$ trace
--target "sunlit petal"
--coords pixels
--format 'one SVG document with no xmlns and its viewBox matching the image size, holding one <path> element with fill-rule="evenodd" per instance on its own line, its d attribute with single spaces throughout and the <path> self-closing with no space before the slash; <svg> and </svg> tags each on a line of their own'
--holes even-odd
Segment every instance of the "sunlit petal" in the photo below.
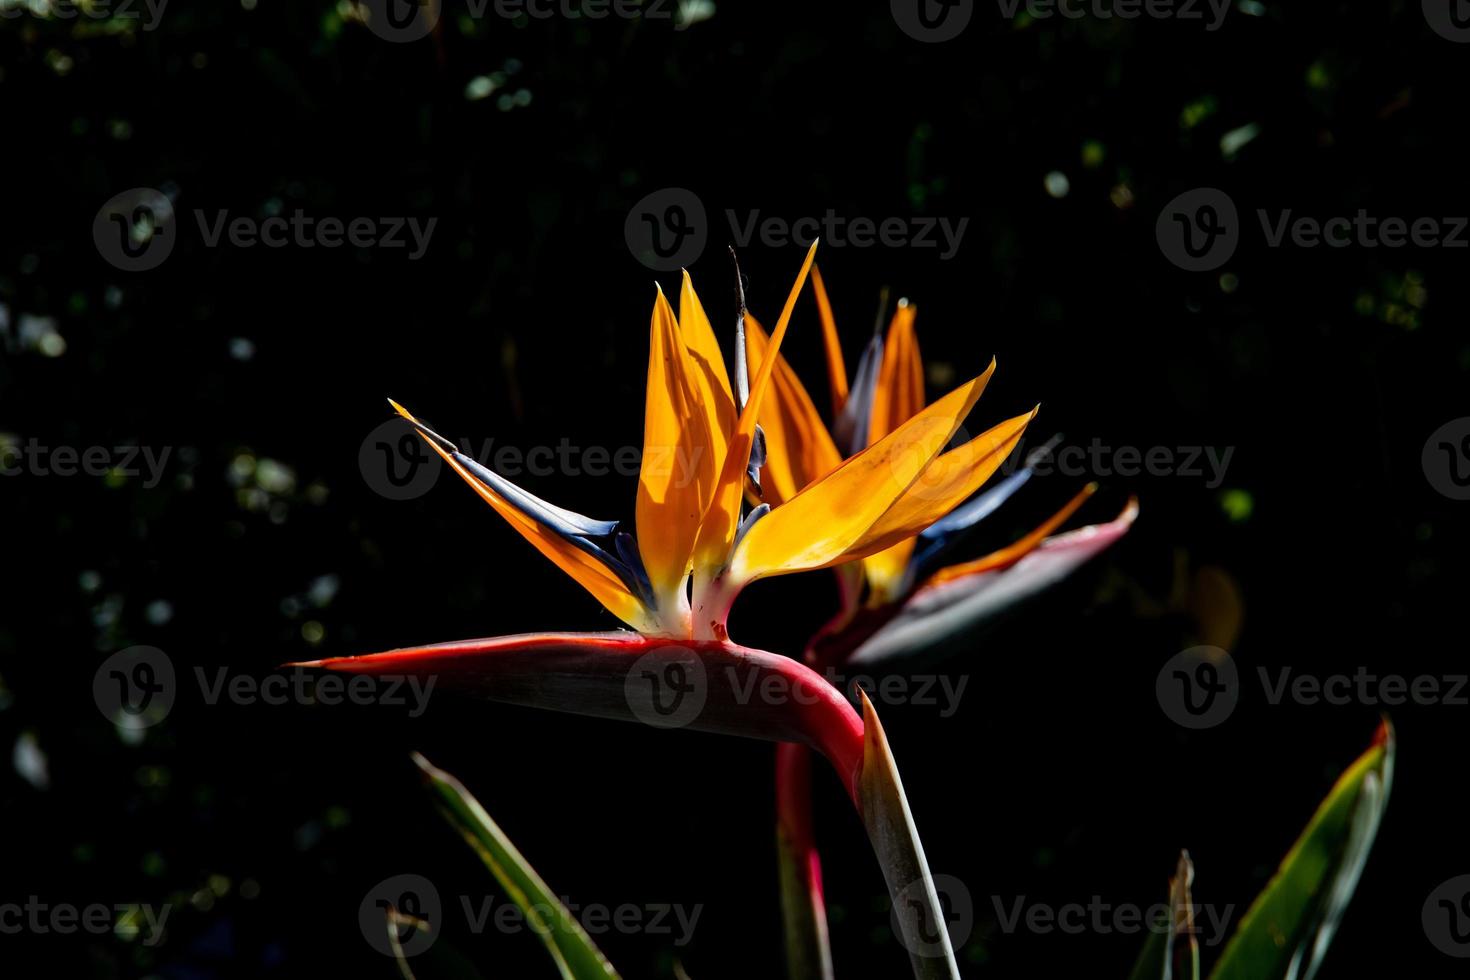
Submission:
<svg viewBox="0 0 1470 980">
<path fill-rule="evenodd" d="M 873 394 L 867 437 L 869 446 L 921 411 L 924 402 L 923 367 L 915 330 L 916 309 L 913 305 L 901 299 L 885 337 L 882 363 Z"/>
<path fill-rule="evenodd" d="M 841 414 L 848 395 L 848 381 L 841 344 L 832 309 L 819 268 L 814 264 L 812 272 L 812 282 L 821 324 L 832 409 L 834 420 Z"/>
<path fill-rule="evenodd" d="M 681 288 L 679 325 L 689 356 L 697 396 L 696 405 L 705 412 L 704 431 L 709 435 L 709 451 L 695 462 L 702 495 L 699 510 L 701 516 L 707 510 L 737 419 L 728 373 L 711 325 L 695 292 L 689 275 L 685 271 Z"/>
<path fill-rule="evenodd" d="M 725 565 L 730 556 L 739 524 L 744 481 L 759 413 L 776 364 L 774 356 L 760 366 L 740 416 L 709 506 L 699 531 L 694 560 L 697 573 L 709 574 Z M 779 353 L 796 301 L 811 269 L 817 246 L 815 241 L 808 252 L 778 321 L 770 342 L 770 350 L 775 354 Z"/>
<path fill-rule="evenodd" d="M 674 622 L 688 617 L 684 586 L 702 509 L 713 480 L 710 423 L 712 415 L 703 409 L 703 391 L 695 377 L 695 369 L 672 310 L 661 290 L 657 292 L 651 321 L 643 451 L 636 504 L 637 543 L 658 603 L 661 618 Z"/>
<path fill-rule="evenodd" d="M 948 513 L 973 494 L 994 474 L 1015 449 L 1037 411 L 1033 411 L 1001 423 L 959 447 L 939 456 L 870 529 L 866 538 L 883 545 L 910 539 Z"/>
<path fill-rule="evenodd" d="M 731 574 L 736 581 L 748 581 L 764 576 L 819 568 L 868 554 L 894 543 L 888 539 L 876 544 L 868 532 L 937 457 L 979 398 L 994 369 L 994 362 L 985 372 L 943 398 L 776 509 L 748 533 L 732 561 Z"/>
</svg>

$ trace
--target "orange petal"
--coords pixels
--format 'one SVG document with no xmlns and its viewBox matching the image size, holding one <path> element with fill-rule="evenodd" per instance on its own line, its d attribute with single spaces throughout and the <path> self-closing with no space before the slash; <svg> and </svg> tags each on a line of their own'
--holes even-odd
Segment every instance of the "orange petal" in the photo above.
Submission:
<svg viewBox="0 0 1470 980">
<path fill-rule="evenodd" d="M 924 406 L 923 366 L 914 327 L 916 310 L 913 305 L 901 299 L 884 339 L 884 355 L 873 399 L 867 443 L 872 444 L 918 413 Z"/>
<path fill-rule="evenodd" d="M 704 410 L 694 368 L 670 305 L 659 289 L 651 318 L 649 363 L 646 396 L 643 453 L 636 504 L 637 545 L 663 617 L 673 625 L 687 618 L 687 600 L 683 587 L 704 501 L 713 479 L 709 414 Z"/>
<path fill-rule="evenodd" d="M 736 412 L 728 372 L 713 329 L 693 287 L 688 271 L 683 276 L 680 298 L 679 327 L 688 352 L 698 396 L 696 402 L 705 414 L 705 428 L 710 438 L 709 451 L 700 462 L 702 495 L 699 512 L 702 516 L 707 509 L 736 423 Z"/>
<path fill-rule="evenodd" d="M 830 302 L 818 267 L 814 265 L 812 271 L 812 282 L 822 328 L 822 333 L 834 420 L 840 414 L 848 396 L 848 379 L 839 336 Z"/>
<path fill-rule="evenodd" d="M 694 557 L 696 576 L 711 575 L 728 562 L 738 526 L 745 474 L 753 442 L 756 422 L 777 361 L 774 356 L 761 365 L 750 390 L 749 397 L 740 415 L 709 506 L 700 527 Z M 795 304 L 813 263 L 817 242 L 812 243 L 777 323 L 769 348 L 773 355 L 779 353 Z"/>
<path fill-rule="evenodd" d="M 655 624 L 643 602 L 627 588 L 619 577 L 599 560 L 538 523 L 511 505 L 473 475 L 431 438 L 424 437 L 427 444 L 517 531 L 539 551 L 580 584 L 618 618 L 638 631 L 651 632 Z M 394 409 L 409 422 L 418 422 L 402 405 L 390 401 Z"/>
<path fill-rule="evenodd" d="M 1015 449 L 1038 409 L 1002 422 L 959 447 L 939 456 L 893 505 L 870 530 L 868 540 L 892 542 L 916 535 L 972 496 L 1004 462 Z"/>
<path fill-rule="evenodd" d="M 1008 546 L 974 561 L 941 568 L 925 583 L 926 587 L 943 583 L 967 576 L 1003 568 L 1014 564 L 1041 545 L 1045 539 L 1072 515 L 1098 488 L 1097 483 L 1090 483 L 1056 513 L 1022 538 Z"/>
<path fill-rule="evenodd" d="M 774 507 L 794 497 L 797 493 L 841 464 L 841 456 L 810 396 L 785 358 L 778 354 L 770 393 L 762 405 L 759 420 L 766 438 L 767 454 L 761 482 L 768 502 Z M 769 346 L 769 337 L 754 319 L 747 316 L 746 335 L 751 367 L 758 371 Z"/>
<path fill-rule="evenodd" d="M 678 320 L 685 343 L 692 355 L 706 363 L 716 384 L 732 407 L 733 418 L 733 397 L 731 385 L 721 349 L 711 324 L 693 287 L 692 280 L 686 269 L 682 277 Z"/>
<path fill-rule="evenodd" d="M 993 362 L 984 373 L 944 397 L 869 448 L 848 459 L 840 467 L 758 521 L 743 538 L 732 562 L 731 573 L 736 581 L 747 582 L 760 577 L 819 568 L 869 554 L 895 542 L 887 539 L 875 545 L 869 531 L 933 462 L 978 399 L 994 370 Z"/>
</svg>

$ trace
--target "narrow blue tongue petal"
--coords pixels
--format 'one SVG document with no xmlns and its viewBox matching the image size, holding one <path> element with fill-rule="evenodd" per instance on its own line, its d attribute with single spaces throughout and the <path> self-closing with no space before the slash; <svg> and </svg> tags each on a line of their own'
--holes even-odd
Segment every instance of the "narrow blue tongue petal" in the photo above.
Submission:
<svg viewBox="0 0 1470 980">
<path fill-rule="evenodd" d="M 769 503 L 761 503 L 750 511 L 741 522 L 737 530 L 735 541 L 736 547 L 752 527 L 772 509 Z"/>
<path fill-rule="evenodd" d="M 620 522 L 597 520 L 551 504 L 528 492 L 466 455 L 456 451 L 452 453 L 460 464 L 515 507 L 541 524 L 564 536 L 604 537 L 613 533 Z"/>
<path fill-rule="evenodd" d="M 767 456 L 765 436 L 762 428 L 757 423 L 752 444 L 751 451 L 747 467 L 747 475 L 757 492 L 761 493 L 760 470 L 765 464 Z"/>
<path fill-rule="evenodd" d="M 1050 456 L 1061 437 L 1057 436 L 1028 455 L 1023 468 L 958 507 L 920 533 L 906 573 L 909 582 L 917 581 L 921 576 L 932 571 L 938 560 L 968 530 L 992 514 L 1031 479 L 1038 464 Z"/>
<path fill-rule="evenodd" d="M 618 531 L 619 522 L 593 519 L 542 500 L 457 449 L 454 444 L 420 422 L 412 421 L 419 432 L 436 443 L 470 474 L 521 513 L 600 560 L 649 605 L 653 604 L 652 590 L 632 535 Z"/>
<path fill-rule="evenodd" d="M 872 406 L 884 351 L 884 338 L 881 332 L 875 332 L 862 354 L 847 400 L 834 424 L 834 439 L 848 457 L 867 447 Z"/>
</svg>

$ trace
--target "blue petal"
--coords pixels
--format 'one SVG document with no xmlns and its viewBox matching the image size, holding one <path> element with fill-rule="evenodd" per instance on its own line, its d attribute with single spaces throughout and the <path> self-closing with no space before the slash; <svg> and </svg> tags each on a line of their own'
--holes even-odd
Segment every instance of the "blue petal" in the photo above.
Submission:
<svg viewBox="0 0 1470 980">
<path fill-rule="evenodd" d="M 881 332 L 875 332 L 862 354 L 848 397 L 834 424 L 834 438 L 846 455 L 856 454 L 867 446 L 872 405 L 884 350 L 884 338 Z"/>
<path fill-rule="evenodd" d="M 625 532 L 618 532 L 619 522 L 597 520 L 551 504 L 528 492 L 461 452 L 448 440 L 421 423 L 412 422 L 420 433 L 437 444 L 469 473 L 520 512 L 602 562 L 648 605 L 653 604 L 651 587 L 633 538 Z"/>
<path fill-rule="evenodd" d="M 768 503 L 761 503 L 750 511 L 741 522 L 737 530 L 735 541 L 736 547 L 751 528 L 772 509 Z"/>
</svg>

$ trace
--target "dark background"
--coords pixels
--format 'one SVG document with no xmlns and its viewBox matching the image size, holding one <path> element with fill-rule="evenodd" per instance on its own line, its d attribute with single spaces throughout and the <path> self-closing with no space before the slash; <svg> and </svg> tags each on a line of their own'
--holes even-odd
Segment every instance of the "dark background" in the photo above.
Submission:
<svg viewBox="0 0 1470 980">
<path fill-rule="evenodd" d="M 923 45 L 899 31 L 885 3 L 723 3 L 685 31 L 656 21 L 474 20 L 451 7 L 434 39 L 391 45 L 325 2 L 173 3 L 151 32 L 134 22 L 0 20 L 6 207 L 0 246 L 0 431 L 12 443 L 172 449 L 164 482 L 29 474 L 0 477 L 5 587 L 0 629 L 0 745 L 35 744 L 48 761 L 42 787 L 7 765 L 0 777 L 0 901 L 178 903 L 158 948 L 106 936 L 0 937 L 6 975 L 111 977 L 397 976 L 359 933 L 356 907 L 369 886 L 394 873 L 427 875 L 455 910 L 437 947 L 485 977 L 554 975 L 534 937 L 468 931 L 453 896 L 497 894 L 494 882 L 432 810 L 406 759 L 414 748 L 465 780 L 556 890 L 578 902 L 703 905 L 692 946 L 645 934 L 601 939 L 626 977 L 671 976 L 676 955 L 695 979 L 780 974 L 769 746 L 440 698 L 417 720 L 394 708 L 205 705 L 192 678 L 195 666 L 263 677 L 286 661 L 494 633 L 615 626 L 615 621 L 449 476 L 416 501 L 388 501 L 365 482 L 357 452 L 395 397 L 451 435 L 512 445 L 638 446 L 652 278 L 623 240 L 628 208 L 657 188 L 690 187 L 713 216 L 710 244 L 691 270 L 720 329 L 735 312 L 723 214 L 969 217 L 961 249 L 828 248 L 820 258 L 853 363 L 884 285 L 917 302 L 932 395 L 996 354 L 1000 367 L 975 424 L 1043 405 L 1036 432 L 1114 446 L 1235 447 L 1224 485 L 1178 475 L 1109 480 L 1083 516 L 1104 521 L 1134 492 L 1143 515 L 1124 543 L 947 663 L 971 684 L 954 718 L 914 705 L 883 710 L 934 869 L 966 882 L 979 920 L 960 957 L 969 976 L 1126 975 L 1140 936 L 1003 934 L 991 901 L 1157 903 L 1181 845 L 1197 860 L 1196 901 L 1244 910 L 1340 771 L 1369 743 L 1376 707 L 1267 706 L 1256 688 L 1224 726 L 1190 734 L 1166 719 L 1153 695 L 1158 666 L 1182 648 L 1232 629 L 1220 595 L 1240 596 L 1236 662 L 1317 672 L 1464 673 L 1464 507 L 1434 492 L 1419 463 L 1429 433 L 1466 411 L 1466 250 L 1266 247 L 1252 217 L 1236 256 L 1218 273 L 1183 273 L 1160 255 L 1153 223 L 1175 193 L 1218 186 L 1242 209 L 1413 217 L 1467 214 L 1461 136 L 1469 48 L 1431 33 L 1417 4 L 1276 4 L 1230 11 L 1215 33 L 1196 21 L 1009 21 L 984 2 L 958 40 Z M 1379 841 L 1321 976 L 1452 975 L 1420 928 L 1420 904 L 1436 884 L 1470 870 L 1461 800 L 1466 707 L 1397 708 L 1401 763 Z M 90 224 L 105 199 L 138 185 L 166 189 L 181 210 L 438 217 L 429 252 L 203 247 L 190 217 L 168 262 L 146 274 L 116 271 L 93 248 Z M 818 801 L 839 976 L 905 976 L 876 863 L 834 780 L 821 773 Z M 165 649 L 183 685 L 168 721 L 127 745 L 92 703 L 91 677 L 106 654 L 137 643 Z M 731 629 L 741 641 L 791 652 L 832 607 L 829 576 L 763 582 L 740 602 Z M 633 478 L 526 477 L 529 489 L 600 517 L 632 518 Z M 802 252 L 752 243 L 741 251 L 754 312 L 773 322 Z M 1056 475 L 984 532 L 999 543 L 1035 524 L 1081 482 Z M 815 309 L 803 297 L 786 350 L 824 405 Z M 1260 134 L 1227 159 L 1220 137 L 1249 124 Z M 487 99 L 466 97 L 479 76 L 501 84 Z M 1071 186 L 1059 199 L 1043 183 L 1056 170 Z"/>
</svg>

